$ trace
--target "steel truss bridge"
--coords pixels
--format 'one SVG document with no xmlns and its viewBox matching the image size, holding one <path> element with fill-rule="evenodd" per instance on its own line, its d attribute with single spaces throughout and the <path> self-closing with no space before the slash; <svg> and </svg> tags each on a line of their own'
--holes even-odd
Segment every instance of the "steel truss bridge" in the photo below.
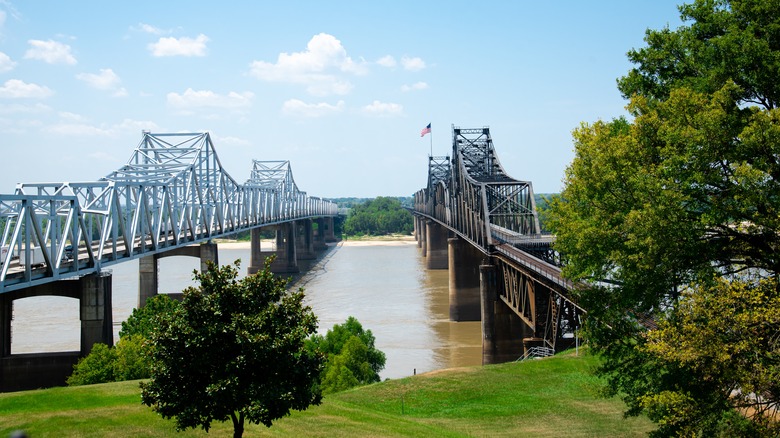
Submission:
<svg viewBox="0 0 780 438">
<path fill-rule="evenodd" d="M 90 182 L 18 183 L 14 194 L 0 195 L 0 248 L 0 294 L 70 277 L 100 272 L 102 267 L 254 228 L 309 218 L 337 215 L 336 204 L 308 195 L 296 187 L 289 161 L 253 161 L 250 177 L 244 184 L 239 183 L 222 168 L 209 133 L 155 134 L 144 132 L 142 139 L 125 165 L 101 179 Z"/>
<path fill-rule="evenodd" d="M 485 255 L 484 264 L 495 266 L 497 295 L 522 321 L 528 328 L 524 341 L 525 347 L 540 346 L 557 351 L 567 348 L 574 343 L 574 331 L 579 325 L 579 318 L 583 310 L 570 293 L 575 286 L 561 276 L 561 260 L 559 254 L 551 248 L 555 237 L 541 233 L 531 182 L 517 180 L 508 175 L 500 163 L 488 128 L 464 129 L 452 126 L 452 157 L 429 157 L 428 186 L 415 193 L 413 213 L 443 226 L 451 233 L 469 242 Z"/>
</svg>

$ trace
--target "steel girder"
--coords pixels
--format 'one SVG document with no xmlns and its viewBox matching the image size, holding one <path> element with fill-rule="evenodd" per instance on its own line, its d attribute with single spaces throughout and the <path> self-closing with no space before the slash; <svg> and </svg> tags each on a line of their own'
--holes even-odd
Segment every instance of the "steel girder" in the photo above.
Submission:
<svg viewBox="0 0 780 438">
<path fill-rule="evenodd" d="M 2 229 L 0 279 L 0 293 L 56 280 L 64 276 L 81 275 L 100 270 L 101 266 L 261 226 L 309 217 L 337 215 L 336 204 L 314 197 L 307 197 L 294 183 L 289 162 L 277 168 L 280 173 L 263 178 L 264 169 L 270 172 L 273 167 L 254 160 L 251 177 L 246 184 L 240 185 L 223 169 L 208 133 L 174 134 L 154 134 L 145 131 L 141 142 L 125 165 L 98 181 L 69 183 L 19 183 L 15 195 L 0 195 L 0 225 Z"/>
<path fill-rule="evenodd" d="M 466 238 L 479 247 L 486 248 L 513 238 L 527 237 L 538 238 L 540 229 L 531 182 L 516 180 L 508 175 L 501 165 L 496 153 L 488 127 L 468 130 L 453 126 L 453 143 L 452 166 L 449 165 L 449 157 L 429 157 L 429 170 L 428 187 L 415 194 L 415 208 L 436 218 L 462 233 Z M 445 184 L 445 189 L 449 197 L 447 215 L 443 212 L 436 194 L 438 184 Z"/>
<path fill-rule="evenodd" d="M 446 168 L 450 178 L 444 179 L 444 161 L 430 157 L 428 186 L 414 194 L 414 210 L 416 214 L 427 216 L 446 226 L 489 256 L 498 269 L 498 295 L 531 329 L 531 340 L 553 349 L 565 347 L 573 330 L 578 326 L 581 309 L 568 293 L 575 286 L 560 276 L 560 255 L 550 247 L 555 237 L 541 234 L 531 182 L 517 180 L 508 175 L 500 164 L 488 128 L 464 129 L 453 127 L 453 157 L 451 167 Z"/>
</svg>

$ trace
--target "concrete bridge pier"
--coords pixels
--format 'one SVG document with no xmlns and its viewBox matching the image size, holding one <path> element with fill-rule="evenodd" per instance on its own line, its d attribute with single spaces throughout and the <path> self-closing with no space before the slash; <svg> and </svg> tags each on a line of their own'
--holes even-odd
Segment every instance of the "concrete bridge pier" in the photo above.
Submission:
<svg viewBox="0 0 780 438">
<path fill-rule="evenodd" d="M 112 291 L 112 274 L 107 272 L 101 272 L 81 277 L 79 281 L 80 285 L 81 356 L 89 355 L 95 343 L 103 343 L 109 346 L 113 345 Z"/>
<path fill-rule="evenodd" d="M 316 229 L 313 234 L 314 240 L 314 251 L 320 251 L 325 250 L 327 247 L 325 235 L 325 218 L 319 218 L 314 221 L 316 225 Z"/>
<path fill-rule="evenodd" d="M 313 223 L 312 219 L 305 219 L 294 222 L 297 227 L 297 233 L 296 246 L 297 260 L 311 260 L 316 259 L 316 254 L 314 248 Z"/>
<path fill-rule="evenodd" d="M 524 351 L 523 336 L 532 332 L 518 316 L 502 301 L 498 297 L 498 280 L 497 270 L 495 265 L 484 264 L 479 266 L 480 274 L 480 287 L 482 322 L 482 332 L 483 338 L 482 342 L 483 356 L 482 361 L 483 365 L 508 362 L 515 360 L 522 356 Z"/>
<path fill-rule="evenodd" d="M 472 245 L 460 237 L 448 238 L 449 292 L 449 313 L 451 321 L 479 321 L 481 317 L 480 282 L 480 266 L 484 255 Z"/>
<path fill-rule="evenodd" d="M 273 273 L 296 273 L 300 271 L 298 266 L 297 259 L 296 243 L 297 237 L 297 225 L 293 222 L 287 222 L 278 225 L 276 231 L 276 258 L 270 268 Z"/>
<path fill-rule="evenodd" d="M 421 233 L 419 244 L 419 246 L 421 249 L 421 253 L 422 257 L 427 257 L 428 253 L 428 249 L 427 234 L 428 228 L 426 224 L 428 220 L 421 220 L 420 225 L 421 225 L 420 229 Z"/>
<path fill-rule="evenodd" d="M 174 248 L 172 250 L 139 258 L 139 284 L 138 307 L 143 307 L 148 299 L 159 293 L 159 266 L 158 259 L 173 256 L 185 256 L 198 257 L 200 260 L 200 268 L 201 272 L 207 272 L 209 261 L 219 266 L 218 253 L 218 245 L 210 241 L 199 245 L 193 245 Z M 182 291 L 173 291 L 172 295 Z"/>
<path fill-rule="evenodd" d="M 433 221 L 427 221 L 426 226 L 427 269 L 448 269 L 448 232 L 446 228 Z"/>
<path fill-rule="evenodd" d="M 321 220 L 323 220 L 323 233 L 325 242 L 336 242 L 337 240 L 335 236 L 334 223 L 334 217 L 326 217 Z"/>
<path fill-rule="evenodd" d="M 113 346 L 112 287 L 112 277 L 110 272 L 101 272 L 76 279 L 61 280 L 11 292 L 0 295 L 0 392 L 24 390 L 64 385 L 78 359 L 90 353 L 95 343 L 101 343 Z M 80 344 L 80 351 L 22 354 L 12 354 L 11 323 L 13 316 L 13 304 L 15 300 L 36 296 L 62 296 L 79 300 L 79 315 L 81 323 Z"/>
<path fill-rule="evenodd" d="M 414 219 L 415 229 L 415 236 L 417 243 L 418 248 L 422 248 L 424 243 L 425 238 L 424 231 L 424 223 L 421 217 L 415 215 Z M 425 256 L 425 252 L 423 252 L 423 256 Z"/>
</svg>

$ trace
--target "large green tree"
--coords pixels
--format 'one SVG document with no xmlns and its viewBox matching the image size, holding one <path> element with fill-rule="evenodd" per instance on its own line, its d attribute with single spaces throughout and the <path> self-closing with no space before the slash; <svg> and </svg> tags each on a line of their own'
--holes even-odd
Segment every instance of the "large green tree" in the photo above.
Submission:
<svg viewBox="0 0 780 438">
<path fill-rule="evenodd" d="M 303 305 L 304 291 L 286 291 L 287 280 L 272 275 L 267 262 L 264 270 L 237 281 L 238 264 L 234 266 L 209 266 L 207 273 L 194 273 L 200 287 L 185 290 L 181 307 L 159 319 L 159 329 L 151 334 L 152 377 L 147 383 L 142 383 L 142 401 L 166 418 L 175 418 L 178 431 L 199 426 L 208 431 L 212 421 L 233 421 L 235 437 L 242 437 L 245 421 L 270 427 L 273 421 L 288 414 L 291 409 L 302 410 L 322 400 L 318 384 L 324 358 L 318 351 L 305 348 L 305 341 L 316 330 L 317 320 L 310 308 Z"/>
<path fill-rule="evenodd" d="M 379 373 L 385 367 L 386 357 L 384 353 L 375 347 L 375 338 L 371 330 L 364 329 L 359 321 L 350 315 L 344 324 L 337 324 L 324 335 L 312 335 L 309 349 L 318 350 L 325 354 L 327 360 L 322 380 L 322 389 L 324 393 L 332 393 L 345 390 L 356 386 L 379 382 L 380 378 Z"/>
<path fill-rule="evenodd" d="M 754 294 L 767 293 L 756 278 L 777 276 L 780 272 L 780 113 L 776 108 L 780 91 L 780 0 L 723 1 L 701 0 L 679 7 L 685 24 L 677 29 L 647 30 L 647 47 L 629 52 L 629 58 L 637 66 L 617 82 L 621 91 L 630 101 L 628 108 L 633 120 L 621 119 L 584 124 L 574 131 L 575 158 L 567 170 L 564 190 L 551 209 L 550 225 L 558 237 L 556 247 L 568 257 L 565 275 L 591 285 L 580 294 L 588 313 L 588 334 L 594 348 L 606 358 L 602 370 L 614 393 L 622 393 L 633 415 L 644 410 L 667 413 L 652 416 L 663 425 L 659 435 L 696 431 L 707 435 L 737 428 L 731 414 L 737 401 L 690 362 L 680 361 L 656 347 L 655 324 L 682 330 L 682 325 L 672 323 L 684 317 L 680 305 L 682 290 L 716 291 L 721 278 Z M 680 411 L 659 409 L 660 395 L 683 394 L 711 410 L 709 420 L 689 423 L 684 428 L 664 427 Z M 766 372 L 773 373 L 779 363 L 765 361 Z M 767 317 L 762 323 L 776 328 L 777 321 Z M 771 388 L 762 387 L 758 393 L 771 394 Z"/>
</svg>

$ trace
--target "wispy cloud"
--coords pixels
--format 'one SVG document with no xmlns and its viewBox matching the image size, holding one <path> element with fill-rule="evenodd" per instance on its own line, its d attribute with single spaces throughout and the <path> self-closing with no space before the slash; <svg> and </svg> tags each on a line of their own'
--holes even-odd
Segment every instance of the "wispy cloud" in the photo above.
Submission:
<svg viewBox="0 0 780 438">
<path fill-rule="evenodd" d="M 186 37 L 179 38 L 171 37 L 162 37 L 155 43 L 150 43 L 147 47 L 154 57 L 180 56 L 191 57 L 195 56 L 199 57 L 206 56 L 207 52 L 207 48 L 206 44 L 210 39 L 205 35 L 201 34 L 194 39 Z"/>
<path fill-rule="evenodd" d="M 409 85 L 405 84 L 401 87 L 401 91 L 405 92 L 423 90 L 430 88 L 426 82 L 416 82 L 415 84 Z"/>
<path fill-rule="evenodd" d="M 362 112 L 367 115 L 374 116 L 387 117 L 398 116 L 403 115 L 403 106 L 399 104 L 393 103 L 387 103 L 376 100 L 371 103 L 372 104 L 367 105 L 362 108 Z"/>
<path fill-rule="evenodd" d="M 24 59 L 34 59 L 43 61 L 50 64 L 64 64 L 73 65 L 77 63 L 76 59 L 71 53 L 71 46 L 52 40 L 42 41 L 44 40 L 28 40 L 28 43 L 31 47 L 25 52 Z"/>
<path fill-rule="evenodd" d="M 421 58 L 417 57 L 409 57 L 405 56 L 401 58 L 401 63 L 403 68 L 409 71 L 413 71 L 413 72 L 422 70 L 426 68 L 426 64 Z"/>
<path fill-rule="evenodd" d="M 291 99 L 283 103 L 282 111 L 283 115 L 315 118 L 339 113 L 344 110 L 345 104 L 343 100 L 339 100 L 337 104 L 333 105 L 326 103 L 306 103 L 297 99 Z"/>
<path fill-rule="evenodd" d="M 17 63 L 12 60 L 6 53 L 0 52 L 0 72 L 7 72 L 13 70 L 17 64 Z"/>
<path fill-rule="evenodd" d="M 100 69 L 99 74 L 83 73 L 76 75 L 76 78 L 99 90 L 108 91 L 112 92 L 112 96 L 120 97 L 127 96 L 127 92 L 125 88 L 121 87 L 121 80 L 118 75 L 115 74 L 112 69 Z"/>
<path fill-rule="evenodd" d="M 4 83 L 4 85 L 0 87 L 0 98 L 22 98 L 43 99 L 49 97 L 55 93 L 52 90 L 45 86 L 38 85 L 33 83 L 25 83 L 24 81 L 16 79 L 10 79 Z"/>
<path fill-rule="evenodd" d="M 396 67 L 397 63 L 394 57 L 390 55 L 387 55 L 383 57 L 376 61 L 377 64 L 384 67 L 391 68 Z"/>
<path fill-rule="evenodd" d="M 236 110 L 241 110 L 251 106 L 254 95 L 252 92 L 245 92 L 241 93 L 235 92 L 230 92 L 224 96 L 209 90 L 195 90 L 188 88 L 184 93 L 180 94 L 172 92 L 167 94 L 167 101 L 170 106 L 178 109 L 187 110 L 202 108 L 218 108 Z"/>
</svg>

